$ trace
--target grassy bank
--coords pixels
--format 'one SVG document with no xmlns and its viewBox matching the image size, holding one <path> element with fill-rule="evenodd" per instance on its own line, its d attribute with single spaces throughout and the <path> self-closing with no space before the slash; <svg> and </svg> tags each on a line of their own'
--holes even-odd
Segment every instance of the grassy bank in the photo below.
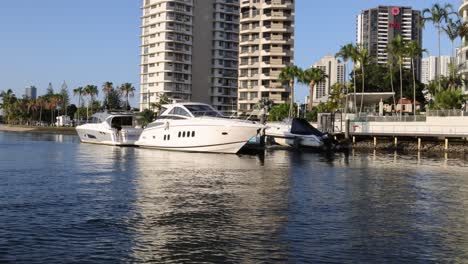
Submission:
<svg viewBox="0 0 468 264">
<path fill-rule="evenodd" d="M 54 134 L 75 135 L 76 135 L 76 131 L 74 127 L 48 127 L 32 126 L 10 125 L 0 125 L 0 131 L 12 132 L 23 133 L 35 133 Z"/>
</svg>

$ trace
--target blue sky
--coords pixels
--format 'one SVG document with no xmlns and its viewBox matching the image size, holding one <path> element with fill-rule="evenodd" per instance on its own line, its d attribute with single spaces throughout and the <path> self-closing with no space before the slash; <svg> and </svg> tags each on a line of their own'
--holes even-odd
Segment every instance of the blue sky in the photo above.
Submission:
<svg viewBox="0 0 468 264">
<path fill-rule="evenodd" d="M 74 88 L 88 84 L 95 84 L 99 86 L 106 81 L 112 81 L 115 85 L 130 81 L 139 90 L 139 68 L 140 0 L 85 0 L 75 1 L 53 0 L 16 0 L 0 2 L 0 91 L 11 88 L 19 96 L 23 95 L 25 86 L 36 85 L 39 95 L 44 93 L 50 81 L 57 91 L 63 81 L 67 82 L 70 91 Z M 336 53 L 340 46 L 355 41 L 356 17 L 360 10 L 382 5 L 404 5 L 419 9 L 429 7 L 437 1 L 425 0 L 330 0 L 326 1 L 308 0 L 296 0 L 296 24 L 295 63 L 303 68 L 308 67 L 324 55 Z M 437 46 L 437 36 L 432 26 L 428 25 L 424 32 L 423 46 L 436 56 Z M 298 86 L 296 90 L 296 98 L 302 101 L 307 92 L 306 87 Z M 450 45 L 444 36 L 442 43 L 443 54 L 450 54 Z M 441 1 L 451 3 L 457 10 L 462 0 Z M 137 102 L 137 94 L 132 102 Z"/>
</svg>

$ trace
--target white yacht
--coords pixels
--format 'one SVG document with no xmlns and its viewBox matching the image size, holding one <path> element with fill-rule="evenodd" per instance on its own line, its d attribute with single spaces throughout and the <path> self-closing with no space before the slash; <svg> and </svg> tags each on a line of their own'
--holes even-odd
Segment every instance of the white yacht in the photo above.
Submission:
<svg viewBox="0 0 468 264">
<path fill-rule="evenodd" d="M 315 148 L 319 148 L 323 147 L 328 138 L 328 135 L 321 132 L 315 128 L 311 125 L 306 120 L 298 118 L 294 118 L 281 122 L 271 122 L 266 124 L 265 135 L 266 136 L 274 140 L 276 144 L 284 146 L 306 147 Z"/>
<path fill-rule="evenodd" d="M 263 126 L 255 122 L 236 119 L 230 119 L 224 116 L 209 105 L 200 103 L 177 103 L 175 104 L 164 105 L 160 116 L 146 127 L 135 144 L 141 147 L 154 148 L 166 150 L 198 152 L 230 153 L 235 154 L 246 144 L 248 140 L 255 136 Z"/>
<path fill-rule="evenodd" d="M 136 114 L 130 113 L 106 112 L 101 112 L 93 115 L 90 123 L 83 124 L 76 127 L 76 130 L 80 138 L 81 142 L 119 146 L 132 146 L 138 138 L 143 130 L 143 128 L 138 124 L 138 120 Z"/>
</svg>

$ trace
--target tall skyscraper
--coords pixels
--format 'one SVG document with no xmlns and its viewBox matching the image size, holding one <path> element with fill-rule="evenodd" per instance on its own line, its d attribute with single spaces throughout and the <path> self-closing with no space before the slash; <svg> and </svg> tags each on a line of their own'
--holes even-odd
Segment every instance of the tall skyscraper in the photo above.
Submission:
<svg viewBox="0 0 468 264">
<path fill-rule="evenodd" d="M 377 63 L 382 64 L 386 64 L 390 57 L 387 51 L 388 45 L 396 36 L 401 35 L 404 40 L 409 41 L 415 41 L 422 46 L 422 42 L 421 11 L 414 10 L 410 7 L 396 6 L 378 6 L 378 7 L 362 11 L 357 18 L 357 43 L 368 49 L 370 56 L 377 59 Z M 420 68 L 421 61 L 420 58 L 415 61 L 415 68 L 419 80 Z M 406 57 L 404 66 L 410 69 L 410 59 Z"/>
<path fill-rule="evenodd" d="M 140 104 L 140 109 L 145 109 L 151 107 L 151 103 L 157 102 L 163 93 L 170 98 L 186 101 L 197 101 L 211 104 L 219 110 L 227 112 L 235 111 L 237 94 L 238 39 L 239 27 L 239 0 L 143 0 L 142 28 Z"/>
<path fill-rule="evenodd" d="M 463 47 L 461 47 L 458 51 L 458 55 L 457 55 L 459 74 L 461 74 L 464 80 L 468 80 L 468 44 L 467 39 L 468 38 L 464 37 L 462 43 Z M 464 0 L 460 7 L 459 8 L 459 14 L 463 19 L 463 21 L 468 21 L 468 0 Z M 464 84 L 464 93 L 468 95 L 468 85 Z M 468 105 L 466 109 L 468 110 Z"/>
<path fill-rule="evenodd" d="M 262 98 L 268 98 L 274 101 L 274 103 L 287 103 L 290 99 L 290 87 L 278 81 L 279 74 L 283 68 L 293 63 L 294 47 L 294 0 L 241 0 L 241 11 L 240 28 L 239 77 L 238 113 L 247 115 L 252 112 L 256 103 Z"/>
<path fill-rule="evenodd" d="M 325 103 L 328 99 L 331 90 L 331 86 L 337 83 L 345 84 L 345 64 L 341 62 L 332 55 L 325 56 L 312 66 L 322 70 L 328 77 L 325 81 L 317 83 L 314 88 L 313 100 L 313 104 L 316 105 L 321 102 Z"/>
<path fill-rule="evenodd" d="M 26 98 L 34 100 L 37 98 L 37 88 L 34 86 L 29 86 L 31 87 L 26 87 L 25 90 L 25 94 L 24 94 Z"/>
<path fill-rule="evenodd" d="M 421 68 L 421 83 L 427 84 L 431 81 L 435 80 L 437 76 L 446 76 L 446 77 L 450 75 L 450 64 L 454 61 L 453 57 L 447 56 L 441 56 L 441 61 L 440 65 L 438 56 L 430 56 L 422 59 Z"/>
</svg>

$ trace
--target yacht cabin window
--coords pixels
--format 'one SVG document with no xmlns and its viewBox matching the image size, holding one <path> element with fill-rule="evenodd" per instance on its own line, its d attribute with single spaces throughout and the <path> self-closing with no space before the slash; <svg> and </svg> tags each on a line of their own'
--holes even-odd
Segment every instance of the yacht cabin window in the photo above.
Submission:
<svg viewBox="0 0 468 264">
<path fill-rule="evenodd" d="M 202 116 L 222 117 L 222 114 L 215 110 L 211 107 L 207 105 L 201 105 L 192 104 L 188 105 L 184 105 L 195 117 Z"/>
<path fill-rule="evenodd" d="M 190 115 L 187 111 L 180 107 L 175 107 L 167 114 L 174 115 L 185 116 L 190 117 Z"/>
</svg>

